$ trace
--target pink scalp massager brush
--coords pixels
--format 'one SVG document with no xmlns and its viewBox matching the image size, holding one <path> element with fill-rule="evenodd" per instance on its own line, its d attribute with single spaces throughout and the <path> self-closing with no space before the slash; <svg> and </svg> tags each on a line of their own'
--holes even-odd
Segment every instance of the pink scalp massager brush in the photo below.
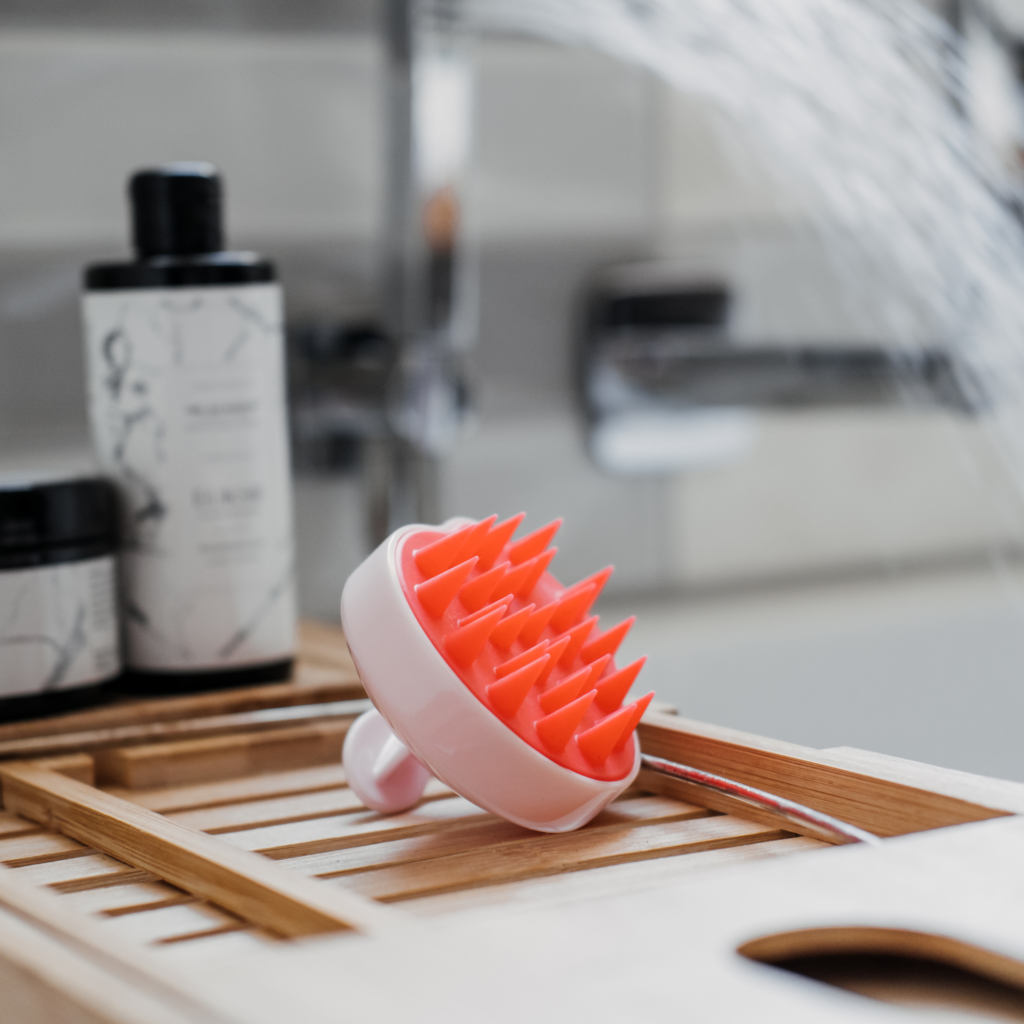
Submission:
<svg viewBox="0 0 1024 1024">
<path fill-rule="evenodd" d="M 518 824 L 545 832 L 569 831 L 586 823 L 632 783 L 641 763 L 634 731 L 654 694 L 623 704 L 645 658 L 619 669 L 613 658 L 633 618 L 601 633 L 589 611 L 612 571 L 610 567 L 568 588 L 546 570 L 558 549 L 548 547 L 561 519 L 513 542 L 512 536 L 524 515 L 503 521 L 454 519 L 438 527 L 412 525 L 398 529 L 359 566 L 344 585 L 340 615 L 360 677 L 375 706 L 354 723 L 345 741 L 343 759 L 350 786 L 368 806 L 387 813 L 407 809 L 419 799 L 431 773 L 469 801 Z"/>
</svg>

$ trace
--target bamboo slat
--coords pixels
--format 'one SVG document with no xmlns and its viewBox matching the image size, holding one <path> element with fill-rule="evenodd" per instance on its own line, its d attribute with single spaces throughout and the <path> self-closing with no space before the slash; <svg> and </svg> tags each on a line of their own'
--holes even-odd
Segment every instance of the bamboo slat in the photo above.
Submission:
<svg viewBox="0 0 1024 1024">
<path fill-rule="evenodd" d="M 74 840 L 60 834 L 47 831 L 42 831 L 32 834 L 0 840 L 0 863 L 10 867 L 18 867 L 26 865 L 83 856 L 92 852 L 89 848 Z"/>
<path fill-rule="evenodd" d="M 333 789 L 262 800 L 254 800 L 239 804 L 223 805 L 169 813 L 167 817 L 193 828 L 212 834 L 283 825 L 301 821 L 334 816 L 367 809 L 347 786 Z"/>
<path fill-rule="evenodd" d="M 488 814 L 459 796 L 422 803 L 409 812 L 387 816 L 370 811 L 355 812 L 330 819 L 318 819 L 286 825 L 223 834 L 218 836 L 218 840 L 245 850 L 253 850 L 273 859 L 292 858 L 378 842 L 384 837 L 389 839 L 424 834 L 445 829 L 454 821 L 484 821 L 492 819 Z"/>
<path fill-rule="evenodd" d="M 154 743 L 143 746 L 98 751 L 95 756 L 97 777 L 101 784 L 137 789 L 196 784 L 282 770 L 305 768 L 340 761 L 342 745 L 352 718 L 264 731 Z"/>
<path fill-rule="evenodd" d="M 190 903 L 143 910 L 133 913 L 103 918 L 102 926 L 107 933 L 117 935 L 122 939 L 136 945 L 184 941 L 244 929 L 247 923 L 201 900 Z"/>
<path fill-rule="evenodd" d="M 0 989 L 3 993 L 2 1013 L 4 1021 L 55 1024 L 140 1024 L 144 1020 L 156 1024 L 188 1024 L 211 1019 L 212 1015 L 208 1009 L 197 1007 L 184 1014 L 180 1008 L 163 1005 L 164 993 L 155 994 L 98 968 L 93 960 L 68 947 L 62 938 L 44 933 L 32 923 L 0 907 Z"/>
<path fill-rule="evenodd" d="M 380 842 L 289 861 L 290 868 L 325 878 L 449 857 L 494 847 L 508 848 L 521 843 L 525 849 L 543 839 L 536 833 L 488 814 L 483 820 L 472 818 L 462 822 L 454 821 L 445 829 L 410 838 L 390 839 L 386 832 L 380 834 Z M 657 823 L 706 817 L 712 813 L 703 808 L 659 797 L 638 797 L 617 802 L 579 831 L 577 835 L 645 828 Z"/>
<path fill-rule="evenodd" d="M 184 786 L 159 787 L 152 790 L 129 790 L 119 787 L 104 787 L 109 793 L 161 813 L 167 813 L 238 804 L 248 801 L 290 796 L 344 787 L 346 782 L 342 765 L 337 762 L 309 768 L 276 772 Z"/>
<path fill-rule="evenodd" d="M 457 890 L 414 898 L 402 904 L 402 909 L 419 917 L 430 917 L 511 904 L 520 907 L 567 903 L 604 897 L 662 886 L 694 873 L 823 849 L 831 844 L 801 836 L 766 841 L 651 860 L 634 860 L 572 873 L 536 877 L 488 886 Z"/>
<path fill-rule="evenodd" d="M 193 966 L 202 966 L 225 959 L 243 958 L 247 955 L 263 953 L 277 945 L 281 937 L 274 933 L 254 927 L 232 931 L 212 933 L 192 937 L 187 941 L 169 942 L 147 948 L 158 955 L 161 965 L 170 964 L 185 972 L 189 972 Z M 137 1024 L 149 1024 L 143 1020 Z"/>
<path fill-rule="evenodd" d="M 118 885 L 63 894 L 62 899 L 65 904 L 84 914 L 115 916 L 163 907 L 195 902 L 198 898 L 164 882 L 143 882 Z"/>
<path fill-rule="evenodd" d="M 37 763 L 41 766 L 90 785 L 95 784 L 95 763 L 91 755 L 87 753 L 68 753 L 57 756 L 37 759 Z"/>
<path fill-rule="evenodd" d="M 318 885 L 261 857 L 255 856 L 78 782 L 23 762 L 0 766 L 5 805 L 30 818 L 52 825 L 66 834 L 215 903 L 253 923 L 291 936 L 352 928 L 368 932 L 388 927 L 389 913 L 369 902 L 340 893 L 328 894 L 318 889 Z"/>
<path fill-rule="evenodd" d="M 11 812 L 0 811 L 0 839 L 4 839 L 25 834 L 36 833 L 42 830 L 39 825 Z"/>
<path fill-rule="evenodd" d="M 784 838 L 791 834 L 783 830 L 723 815 L 714 817 L 655 824 L 638 828 L 582 830 L 568 834 L 534 837 L 531 841 L 505 844 L 433 860 L 363 872 L 340 880 L 348 890 L 385 901 L 402 900 L 429 894 L 544 875 L 553 875 L 621 862 L 658 858 Z"/>
<path fill-rule="evenodd" d="M 645 715 L 638 731 L 644 752 L 676 761 L 758 787 L 826 813 L 881 836 L 891 836 L 996 817 L 1024 810 L 1024 798 L 987 807 L 953 796 L 829 764 L 827 757 L 812 749 L 750 735 L 673 716 L 654 713 Z M 678 795 L 681 799 L 698 800 L 710 807 L 756 817 L 758 813 L 725 797 L 668 778 L 661 782 L 646 774 L 646 783 L 660 792 Z"/>
<path fill-rule="evenodd" d="M 229 1018 L 192 997 L 182 976 L 155 963 L 116 936 L 107 934 L 101 925 L 69 910 L 56 896 L 20 884 L 14 872 L 0 868 L 0 985 L 3 1019 L 15 1022 L 37 1021 L 58 1024 L 229 1024 Z"/>
<path fill-rule="evenodd" d="M 250 801 L 240 804 L 179 812 L 167 815 L 170 819 L 211 834 L 265 828 L 357 812 L 367 810 L 359 798 L 347 787 L 292 796 Z M 423 802 L 453 797 L 452 791 L 436 780 L 431 780 L 424 793 Z"/>
<path fill-rule="evenodd" d="M 59 892 L 75 892 L 129 883 L 153 881 L 153 875 L 147 871 L 127 864 L 105 854 L 94 853 L 10 869 L 17 879 L 34 886 L 44 886 Z"/>
</svg>

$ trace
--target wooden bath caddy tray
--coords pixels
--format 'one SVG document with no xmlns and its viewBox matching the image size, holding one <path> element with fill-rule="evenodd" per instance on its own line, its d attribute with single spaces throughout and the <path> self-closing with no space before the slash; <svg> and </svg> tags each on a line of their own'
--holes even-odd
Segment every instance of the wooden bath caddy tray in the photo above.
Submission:
<svg viewBox="0 0 1024 1024">
<path fill-rule="evenodd" d="M 660 1020 L 711 999 L 709 1019 L 728 1019 L 756 999 L 760 1018 L 822 1020 L 832 1006 L 843 1020 L 878 1011 L 876 1005 L 744 959 L 736 951 L 745 941 L 764 940 L 754 958 L 859 948 L 851 935 L 877 950 L 926 953 L 936 935 L 953 944 L 945 958 L 1001 981 L 1011 999 L 1024 978 L 1024 906 L 987 928 L 976 912 L 984 893 L 1020 897 L 1024 833 L 1014 815 L 1024 810 L 1024 786 L 969 776 L 854 750 L 816 751 L 708 726 L 652 709 L 639 729 L 643 750 L 775 792 L 883 836 L 909 836 L 877 848 L 832 846 L 789 823 L 645 771 L 634 786 L 587 827 L 565 835 L 535 834 L 484 813 L 435 782 L 415 810 L 389 818 L 367 811 L 346 787 L 339 755 L 348 724 L 368 706 L 339 629 L 306 623 L 295 678 L 288 683 L 181 698 L 134 700 L 46 720 L 0 727 L 0 1021 L 222 1022 L 523 1019 Z M 816 931 L 818 945 L 777 937 Z"/>
</svg>

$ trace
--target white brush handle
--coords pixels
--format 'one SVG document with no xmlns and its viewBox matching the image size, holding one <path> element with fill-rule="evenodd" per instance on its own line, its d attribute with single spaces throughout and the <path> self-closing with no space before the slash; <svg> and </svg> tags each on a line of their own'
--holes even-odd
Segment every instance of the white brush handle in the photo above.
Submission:
<svg viewBox="0 0 1024 1024">
<path fill-rule="evenodd" d="M 378 711 L 371 709 L 359 717 L 350 728 L 345 739 L 342 756 L 347 781 L 350 787 L 365 805 L 381 813 L 396 813 L 409 809 L 418 802 L 431 775 L 393 732 Z"/>
</svg>

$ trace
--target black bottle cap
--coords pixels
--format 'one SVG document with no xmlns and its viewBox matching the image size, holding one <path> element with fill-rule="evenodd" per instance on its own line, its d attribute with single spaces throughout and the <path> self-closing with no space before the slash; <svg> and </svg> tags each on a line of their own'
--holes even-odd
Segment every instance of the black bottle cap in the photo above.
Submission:
<svg viewBox="0 0 1024 1024">
<path fill-rule="evenodd" d="M 134 243 L 139 257 L 189 255 L 216 252 L 223 250 L 221 181 L 216 168 L 211 164 L 200 162 L 177 162 L 137 172 L 132 177 L 129 190 L 132 206 Z"/>
<path fill-rule="evenodd" d="M 114 489 L 108 481 L 97 477 L 44 481 L 0 481 L 0 557 L 10 552 L 91 543 L 104 543 L 113 548 L 117 539 L 117 501 Z"/>
</svg>

